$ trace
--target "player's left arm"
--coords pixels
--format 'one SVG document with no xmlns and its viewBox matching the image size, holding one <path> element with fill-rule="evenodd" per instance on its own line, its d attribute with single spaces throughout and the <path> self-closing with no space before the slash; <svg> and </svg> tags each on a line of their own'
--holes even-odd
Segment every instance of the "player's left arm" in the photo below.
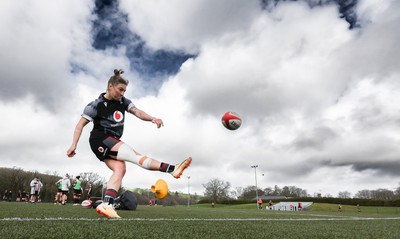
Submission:
<svg viewBox="0 0 400 239">
<path fill-rule="evenodd" d="M 141 110 L 134 106 L 135 107 L 130 108 L 129 111 L 131 113 L 137 117 L 138 118 L 145 121 L 150 121 L 158 126 L 157 127 L 157 128 L 161 128 L 159 127 L 164 126 L 163 123 L 162 119 L 161 119 L 151 116 L 142 110 Z"/>
</svg>

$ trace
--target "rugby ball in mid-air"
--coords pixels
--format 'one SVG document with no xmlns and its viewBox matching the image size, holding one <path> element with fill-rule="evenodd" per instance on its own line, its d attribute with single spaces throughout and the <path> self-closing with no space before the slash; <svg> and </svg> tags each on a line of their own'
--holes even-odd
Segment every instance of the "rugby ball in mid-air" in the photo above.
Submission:
<svg viewBox="0 0 400 239">
<path fill-rule="evenodd" d="M 84 200 L 83 202 L 82 200 L 81 206 L 84 208 L 91 208 L 92 206 L 92 201 L 90 200 Z"/>
<path fill-rule="evenodd" d="M 238 129 L 241 125 L 242 121 L 240 116 L 237 113 L 233 112 L 226 112 L 222 117 L 222 123 L 224 126 L 226 128 L 230 130 L 234 130 Z"/>
</svg>

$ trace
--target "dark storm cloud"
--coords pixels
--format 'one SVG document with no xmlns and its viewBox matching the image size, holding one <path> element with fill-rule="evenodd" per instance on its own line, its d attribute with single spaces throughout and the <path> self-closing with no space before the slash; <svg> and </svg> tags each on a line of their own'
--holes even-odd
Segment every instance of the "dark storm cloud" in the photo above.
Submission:
<svg viewBox="0 0 400 239">
<path fill-rule="evenodd" d="M 288 179 L 289 176 L 295 178 L 303 178 L 315 170 L 315 167 L 311 164 L 305 164 L 303 163 L 295 164 L 294 163 L 290 165 L 290 167 L 287 165 L 283 165 L 280 167 L 276 167 L 277 170 L 269 172 L 268 171 L 269 176 L 270 176 L 281 183 L 285 180 Z M 295 183 L 295 179 L 290 182 Z"/>
<path fill-rule="evenodd" d="M 294 140 L 293 145 L 297 150 L 305 149 L 309 148 L 318 149 L 322 149 L 329 140 L 336 139 L 338 136 L 333 130 L 327 127 L 322 126 L 312 129 L 314 130 L 303 132 Z"/>
<path fill-rule="evenodd" d="M 340 17 L 345 19 L 350 25 L 349 28 L 351 29 L 355 27 L 359 27 L 359 25 L 358 21 L 355 7 L 357 6 L 358 0 L 261 0 L 262 7 L 265 9 L 269 9 L 272 7 L 270 6 L 275 6 L 281 2 L 288 2 L 293 1 L 291 2 L 303 1 L 308 3 L 310 7 L 323 6 L 323 5 L 336 4 L 338 5 L 338 10 L 340 14 Z"/>
<path fill-rule="evenodd" d="M 354 171 L 359 172 L 364 172 L 368 170 L 374 171 L 381 176 L 397 176 L 400 169 L 400 158 L 392 158 L 388 159 L 380 158 L 369 158 L 366 155 L 365 158 L 356 160 L 350 158 L 344 162 L 337 162 L 333 159 L 329 160 L 321 161 L 321 166 L 338 167 L 346 166 L 350 166 Z"/>
<path fill-rule="evenodd" d="M 126 55 L 130 61 L 131 68 L 142 76 L 141 77 L 147 82 L 144 82 L 145 87 L 161 85 L 161 82 L 155 82 L 161 78 L 176 74 L 183 63 L 189 58 L 194 57 L 194 55 L 188 54 L 182 51 L 170 51 L 161 49 L 157 50 L 149 49 L 145 44 L 141 37 L 129 30 L 128 25 L 128 16 L 119 10 L 118 5 L 118 1 L 104 0 L 96 0 L 94 12 L 96 18 L 93 22 L 93 47 L 99 50 L 103 50 L 109 48 L 115 48 L 119 46 L 126 46 Z"/>
<path fill-rule="evenodd" d="M 390 160 L 381 159 L 374 161 L 368 161 L 359 163 L 355 163 L 352 165 L 352 169 L 356 171 L 375 170 L 377 170 L 380 174 L 389 175 L 387 176 L 392 175 L 396 176 L 400 170 L 400 158 L 392 160 Z"/>
<path fill-rule="evenodd" d="M 363 159 L 353 159 L 349 158 L 344 162 L 333 158 L 323 157 L 315 157 L 315 156 L 306 159 L 304 164 L 304 161 L 292 162 L 291 161 L 292 167 L 285 167 L 285 171 L 286 175 L 297 176 L 306 175 L 318 170 L 318 169 L 323 167 L 332 169 L 336 168 L 345 167 L 349 167 L 355 172 L 366 173 L 370 174 L 372 170 L 375 174 L 373 175 L 382 177 L 385 176 L 391 177 L 392 176 L 397 176 L 400 169 L 400 159 L 367 158 L 367 156 Z"/>
<path fill-rule="evenodd" d="M 357 122 L 357 128 L 369 130 L 382 127 L 382 125 L 387 125 L 392 123 L 394 119 L 390 119 L 389 117 L 383 109 L 383 106 L 378 105 L 378 104 L 373 96 L 363 98 L 364 104 L 358 106 L 353 109 L 351 116 L 354 121 Z"/>
</svg>

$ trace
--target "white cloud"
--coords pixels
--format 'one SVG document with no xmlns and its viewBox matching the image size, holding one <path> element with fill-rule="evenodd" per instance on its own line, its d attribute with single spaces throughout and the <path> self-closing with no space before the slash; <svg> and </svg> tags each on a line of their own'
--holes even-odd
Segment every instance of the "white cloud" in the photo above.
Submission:
<svg viewBox="0 0 400 239">
<path fill-rule="evenodd" d="M 267 116 L 269 114 L 301 107 L 305 110 L 310 110 L 330 104 L 335 96 L 346 84 L 345 79 L 339 80 L 335 77 L 335 71 L 332 67 L 331 56 L 343 43 L 351 39 L 352 33 L 348 31 L 345 23 L 339 19 L 335 19 L 336 11 L 333 7 L 321 10 L 310 10 L 305 4 L 294 4 L 282 6 L 277 13 L 261 15 L 246 31 L 203 45 L 202 52 L 196 60 L 196 68 L 188 74 L 186 82 L 191 92 L 190 99 L 198 108 L 212 110 L 220 110 L 224 107 L 235 108 L 239 111 Z M 322 91 L 309 91 L 313 88 L 321 88 Z M 203 97 L 203 91 L 207 91 L 207 98 Z M 310 29 L 305 27 L 311 24 Z M 326 29 L 326 25 L 332 26 Z M 300 23 L 299 19 L 304 19 Z"/>
<path fill-rule="evenodd" d="M 69 60 L 71 56 L 71 49 L 75 43 L 76 38 L 83 39 L 80 31 L 81 21 L 87 21 L 86 17 L 89 9 L 87 6 L 89 1 L 83 1 L 79 4 L 72 4 L 80 1 L 70 1 L 66 2 L 46 1 L 39 4 L 35 1 L 25 1 L 17 3 L 5 0 L 1 2 L 1 20 L 0 26 L 3 30 L 0 33 L 1 44 L 0 49 L 2 55 L 0 69 L 3 73 L 3 84 L 1 98 L 5 100 L 13 99 L 24 95 L 30 92 L 34 92 L 34 97 L 40 102 L 54 105 L 55 90 L 58 96 L 64 92 L 62 90 L 64 85 L 70 86 L 70 81 L 66 80 L 69 76 Z M 51 89 L 47 94 L 35 94 L 47 88 Z"/>
<path fill-rule="evenodd" d="M 384 15 L 387 15 L 388 11 L 390 11 L 391 6 L 395 5 L 393 4 L 399 4 L 394 0 L 385 1 L 373 0 L 363 0 L 358 2 L 357 7 L 357 13 L 363 24 L 373 23 L 375 24 L 376 23 L 378 18 L 380 18 Z M 395 11 L 391 14 L 397 15 Z"/>
<path fill-rule="evenodd" d="M 254 16 L 259 14 L 261 10 L 259 1 L 253 0 L 248 1 L 232 0 L 217 1 L 207 0 L 184 1 L 174 0 L 166 2 L 164 1 L 123 1 L 121 3 L 120 8 L 129 14 L 129 22 L 131 29 L 143 38 L 148 46 L 157 49 L 162 48 L 181 49 L 195 54 L 204 41 L 217 38 L 226 33 L 246 28 L 251 22 Z"/>
</svg>

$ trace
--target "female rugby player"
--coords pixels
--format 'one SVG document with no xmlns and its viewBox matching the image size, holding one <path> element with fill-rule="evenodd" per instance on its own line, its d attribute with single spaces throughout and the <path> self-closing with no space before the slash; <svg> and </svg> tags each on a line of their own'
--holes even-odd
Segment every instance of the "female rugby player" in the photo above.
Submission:
<svg viewBox="0 0 400 239">
<path fill-rule="evenodd" d="M 67 151 L 67 157 L 73 157 L 76 153 L 77 145 L 84 127 L 90 122 L 93 122 L 93 128 L 90 135 L 89 142 L 93 152 L 99 160 L 104 162 L 108 168 L 112 170 L 112 175 L 106 185 L 106 192 L 102 204 L 97 207 L 96 211 L 100 214 L 108 218 L 120 218 L 112 206 L 126 171 L 125 161 L 136 164 L 141 167 L 148 170 L 158 170 L 162 172 L 170 173 L 174 178 L 180 178 L 181 174 L 190 164 L 192 160 L 190 156 L 181 163 L 177 165 L 173 165 L 153 159 L 139 153 L 120 139 L 123 133 L 125 115 L 125 111 L 130 113 L 142 120 L 151 122 L 159 128 L 164 125 L 162 119 L 151 116 L 142 110 L 138 109 L 130 100 L 124 97 L 127 86 L 129 82 L 121 76 L 123 70 L 114 70 L 114 75 L 109 79 L 106 92 L 101 94 L 97 99 L 86 106 L 82 115 L 75 128 L 73 136 L 72 144 Z"/>
</svg>

